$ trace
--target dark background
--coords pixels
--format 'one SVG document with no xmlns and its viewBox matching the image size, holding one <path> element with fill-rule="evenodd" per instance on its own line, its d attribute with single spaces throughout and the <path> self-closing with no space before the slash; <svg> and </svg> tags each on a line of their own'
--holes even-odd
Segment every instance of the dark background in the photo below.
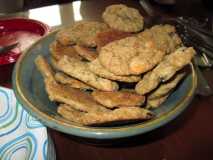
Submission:
<svg viewBox="0 0 213 160">
<path fill-rule="evenodd" d="M 163 7 L 155 3 L 152 3 L 155 8 L 156 6 L 156 9 L 160 9 L 163 12 L 171 14 L 174 13 L 178 16 L 182 15 L 201 16 L 213 15 L 213 7 L 212 0 L 176 0 L 176 4 L 172 7 Z M 29 9 L 55 4 L 61 4 L 71 2 L 74 0 L 25 0 L 24 5 L 24 10 Z M 152 1 L 154 0 L 149 0 Z"/>
</svg>

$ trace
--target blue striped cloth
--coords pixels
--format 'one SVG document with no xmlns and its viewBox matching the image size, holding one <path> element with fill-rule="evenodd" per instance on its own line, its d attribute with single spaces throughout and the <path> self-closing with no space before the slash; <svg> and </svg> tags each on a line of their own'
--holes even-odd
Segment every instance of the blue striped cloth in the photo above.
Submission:
<svg viewBox="0 0 213 160">
<path fill-rule="evenodd" d="M 22 160 L 44 160 L 48 159 L 47 157 L 48 143 L 47 129 L 37 120 L 27 113 L 17 101 L 12 90 L 6 88 L 0 87 L 0 160 L 9 160 L 13 159 Z"/>
</svg>

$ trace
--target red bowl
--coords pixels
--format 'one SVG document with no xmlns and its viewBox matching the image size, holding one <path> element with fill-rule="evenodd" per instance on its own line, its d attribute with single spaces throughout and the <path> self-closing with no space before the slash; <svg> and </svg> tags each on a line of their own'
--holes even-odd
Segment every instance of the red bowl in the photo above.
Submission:
<svg viewBox="0 0 213 160">
<path fill-rule="evenodd" d="M 19 42 L 18 46 L 10 51 L 6 53 L 0 54 L 0 66 L 16 62 L 16 61 L 22 52 L 24 50 L 27 48 L 41 37 L 45 35 L 50 31 L 49 26 L 43 23 L 36 20 L 29 19 L 25 18 L 12 18 L 10 19 L 6 19 L 0 20 L 0 46 L 6 46 L 14 43 Z"/>
</svg>

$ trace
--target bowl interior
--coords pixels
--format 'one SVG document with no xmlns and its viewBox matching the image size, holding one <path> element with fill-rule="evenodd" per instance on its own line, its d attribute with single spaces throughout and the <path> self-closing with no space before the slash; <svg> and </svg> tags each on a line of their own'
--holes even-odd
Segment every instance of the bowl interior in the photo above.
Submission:
<svg viewBox="0 0 213 160">
<path fill-rule="evenodd" d="M 16 65 L 13 76 L 13 86 L 17 97 L 24 107 L 34 116 L 43 122 L 43 123 L 52 128 L 72 135 L 89 138 L 102 139 L 118 138 L 131 136 L 147 132 L 163 125 L 173 119 L 183 111 L 189 103 L 193 97 L 197 82 L 197 78 L 192 65 L 190 67 L 190 72 L 180 84 L 178 87 L 160 107 L 154 110 L 157 116 L 151 120 L 135 124 L 131 124 L 122 126 L 110 127 L 84 127 L 74 123 L 69 122 L 62 118 L 57 112 L 57 105 L 49 100 L 45 90 L 43 79 L 41 75 L 37 69 L 34 63 L 35 58 L 40 54 L 41 54 L 50 61 L 49 45 L 55 38 L 56 31 L 40 40 L 27 50 L 20 58 Z"/>
<path fill-rule="evenodd" d="M 16 62 L 16 61 L 22 52 L 24 50 L 41 37 L 48 33 L 49 31 L 49 27 L 45 24 L 36 20 L 21 18 L 12 18 L 10 19 L 6 19 L 0 20 L 0 46 L 6 46 L 19 42 L 18 46 L 4 54 L 0 54 L 0 65 L 3 65 L 11 63 Z"/>
</svg>

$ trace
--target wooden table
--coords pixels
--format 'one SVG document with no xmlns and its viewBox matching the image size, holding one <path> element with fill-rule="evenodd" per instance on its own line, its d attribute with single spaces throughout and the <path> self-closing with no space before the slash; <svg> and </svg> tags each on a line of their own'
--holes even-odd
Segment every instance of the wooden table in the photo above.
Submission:
<svg viewBox="0 0 213 160">
<path fill-rule="evenodd" d="M 205 97 L 195 96 L 195 98 L 185 111 L 184 113 L 174 120 L 166 125 L 149 133 L 115 142 L 111 145 L 105 146 L 87 144 L 83 141 L 77 138 L 49 129 L 48 130 L 55 144 L 57 159 L 60 160 L 80 159 L 95 160 L 107 160 L 111 159 L 122 160 L 189 160 L 213 160 L 213 126 L 211 125 L 213 122 L 213 97 Z M 94 0 L 90 1 L 83 1 L 81 4 L 81 15 L 87 19 L 96 19 L 108 4 L 124 2 L 129 5 L 140 9 L 142 14 L 147 15 L 146 11 L 139 5 L 138 1 L 111 1 L 97 1 Z M 10 80 L 5 80 L 10 78 L 11 73 L 6 75 L 6 69 L 1 70 L 0 84 L 4 86 L 10 87 Z M 202 6 L 198 9 L 192 9 L 188 15 L 198 14 L 207 16 L 211 16 L 212 11 L 208 11 Z M 188 13 L 182 8 L 178 9 L 178 5 L 173 9 L 168 12 L 172 15 L 180 15 L 182 10 L 184 14 Z M 213 71 L 209 69 L 204 71 L 206 77 L 213 87 Z M 160 6 L 154 6 L 157 13 L 163 15 L 168 14 L 164 9 L 162 14 Z M 183 5 L 184 1 L 182 1 Z"/>
</svg>

